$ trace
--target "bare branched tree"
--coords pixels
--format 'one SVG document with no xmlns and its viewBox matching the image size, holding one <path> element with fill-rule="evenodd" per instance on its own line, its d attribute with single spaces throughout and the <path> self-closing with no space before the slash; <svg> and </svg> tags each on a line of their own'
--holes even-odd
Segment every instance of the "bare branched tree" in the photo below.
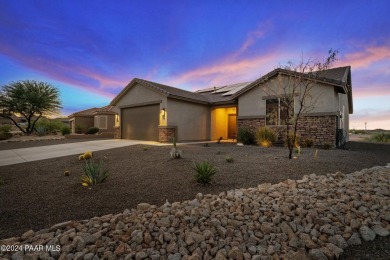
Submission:
<svg viewBox="0 0 390 260">
<path fill-rule="evenodd" d="M 297 136 L 298 124 L 303 115 L 311 111 L 315 108 L 319 96 L 314 96 L 313 91 L 317 81 L 324 77 L 324 71 L 330 68 L 336 59 L 338 51 L 331 49 L 328 53 L 328 57 L 322 62 L 317 62 L 310 59 L 304 61 L 303 56 L 298 64 L 290 62 L 285 66 L 278 68 L 278 75 L 276 81 L 271 81 L 271 84 L 264 84 L 264 91 L 269 95 L 274 97 L 277 102 L 270 111 L 267 111 L 267 121 L 275 125 L 286 125 L 285 137 L 289 153 L 289 159 L 292 159 L 293 150 L 297 142 Z"/>
</svg>

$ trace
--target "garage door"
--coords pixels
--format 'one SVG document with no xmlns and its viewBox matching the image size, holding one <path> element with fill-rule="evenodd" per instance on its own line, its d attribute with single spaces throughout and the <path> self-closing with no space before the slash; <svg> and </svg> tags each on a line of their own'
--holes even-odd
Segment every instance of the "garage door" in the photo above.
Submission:
<svg viewBox="0 0 390 260">
<path fill-rule="evenodd" d="M 158 105 L 154 105 L 138 107 L 128 108 L 123 108 L 121 112 L 122 116 L 121 118 L 122 138 L 125 139 L 139 140 L 158 141 L 158 137 L 159 135 L 158 131 L 159 119 L 159 103 Z"/>
</svg>

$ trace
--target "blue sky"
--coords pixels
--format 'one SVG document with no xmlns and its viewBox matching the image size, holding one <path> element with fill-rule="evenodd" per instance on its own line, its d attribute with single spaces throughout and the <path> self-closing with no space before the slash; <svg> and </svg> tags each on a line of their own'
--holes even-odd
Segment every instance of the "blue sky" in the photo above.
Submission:
<svg viewBox="0 0 390 260">
<path fill-rule="evenodd" d="M 369 128 L 390 128 L 390 1 L 187 1 L 21 1 L 0 0 L 0 84 L 3 85 L 17 80 L 32 79 L 47 81 L 60 88 L 64 115 L 95 106 L 105 106 L 134 76 L 189 90 L 224 84 L 255 80 L 279 65 L 301 58 L 323 59 L 331 48 L 339 50 L 339 59 L 333 66 L 352 65 L 354 113 L 351 117 L 350 128 L 364 128 L 364 121 Z"/>
</svg>

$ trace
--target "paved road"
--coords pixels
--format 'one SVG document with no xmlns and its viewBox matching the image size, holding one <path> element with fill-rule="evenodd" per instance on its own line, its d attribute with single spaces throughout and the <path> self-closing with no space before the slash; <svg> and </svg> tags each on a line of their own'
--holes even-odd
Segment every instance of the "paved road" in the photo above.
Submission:
<svg viewBox="0 0 390 260">
<path fill-rule="evenodd" d="M 55 145 L 43 146 L 27 148 L 23 148 L 10 150 L 4 150 L 0 151 L 0 166 L 16 164 L 26 162 L 41 160 L 77 154 L 81 154 L 87 151 L 96 151 L 128 146 L 139 144 L 152 145 L 162 146 L 163 145 L 171 145 L 169 144 L 164 144 L 156 142 L 146 141 L 125 140 L 113 139 L 111 140 L 101 140 L 81 142 Z"/>
</svg>

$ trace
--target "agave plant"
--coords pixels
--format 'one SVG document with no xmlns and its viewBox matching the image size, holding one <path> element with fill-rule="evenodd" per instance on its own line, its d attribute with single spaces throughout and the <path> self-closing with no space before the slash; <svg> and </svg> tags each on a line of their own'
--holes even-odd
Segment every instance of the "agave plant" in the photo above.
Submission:
<svg viewBox="0 0 390 260">
<path fill-rule="evenodd" d="M 82 179 L 82 184 L 83 186 L 94 185 L 99 183 L 104 182 L 109 175 L 109 173 L 107 169 L 103 169 L 103 161 L 101 160 L 100 159 L 99 163 L 95 163 L 93 159 L 88 160 L 84 161 L 86 162 L 84 166 L 82 167 L 84 172 L 84 176 Z"/>
<path fill-rule="evenodd" d="M 211 182 L 213 175 L 215 175 L 217 173 L 217 169 L 215 167 L 211 162 L 207 161 L 202 161 L 204 162 L 196 163 L 194 164 L 193 169 L 197 172 L 194 177 L 197 182 L 201 184 L 208 184 Z"/>
<path fill-rule="evenodd" d="M 171 158 L 176 159 L 180 159 L 182 156 L 182 151 L 178 149 L 177 150 L 176 143 L 176 138 L 173 138 L 173 147 L 170 152 L 170 154 Z"/>
</svg>

